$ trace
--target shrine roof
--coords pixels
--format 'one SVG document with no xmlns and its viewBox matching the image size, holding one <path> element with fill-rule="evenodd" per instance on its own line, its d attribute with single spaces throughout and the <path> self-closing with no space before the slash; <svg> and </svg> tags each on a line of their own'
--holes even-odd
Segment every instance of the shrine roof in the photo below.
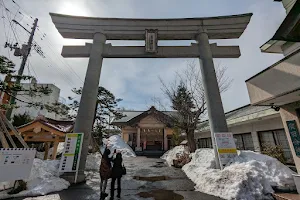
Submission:
<svg viewBox="0 0 300 200">
<path fill-rule="evenodd" d="M 166 123 L 170 123 L 171 117 L 177 114 L 177 112 L 175 111 L 159 111 L 157 110 L 153 107 L 152 106 L 149 110 L 143 111 L 119 111 L 125 116 L 120 119 L 114 120 L 113 120 L 112 124 L 117 125 L 131 125 L 138 122 L 145 117 L 149 115 L 153 114 Z"/>
<path fill-rule="evenodd" d="M 68 120 L 56 120 L 49 118 L 41 117 L 37 117 L 36 119 L 28 123 L 21 126 L 17 127 L 18 129 L 23 128 L 30 125 L 36 123 L 34 122 L 38 122 L 48 127 L 60 132 L 65 133 L 69 133 L 73 131 L 74 125 L 74 121 Z"/>
</svg>

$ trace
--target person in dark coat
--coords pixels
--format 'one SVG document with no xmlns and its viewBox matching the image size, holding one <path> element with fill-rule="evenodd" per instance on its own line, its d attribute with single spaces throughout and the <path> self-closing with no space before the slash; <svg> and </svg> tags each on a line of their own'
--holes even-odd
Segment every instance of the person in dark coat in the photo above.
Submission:
<svg viewBox="0 0 300 200">
<path fill-rule="evenodd" d="M 118 185 L 117 192 L 117 197 L 120 198 L 121 192 L 121 179 L 123 174 L 122 163 L 122 154 L 117 152 L 116 157 L 113 161 L 112 175 L 111 188 L 111 195 L 110 200 L 113 200 L 114 198 L 115 182 L 117 179 L 117 187 Z"/>
<path fill-rule="evenodd" d="M 101 177 L 100 190 L 101 191 L 100 198 L 102 200 L 109 195 L 105 192 L 107 186 L 107 182 L 110 177 L 111 179 L 112 168 L 111 163 L 111 159 L 109 157 L 110 153 L 111 153 L 109 149 L 106 148 L 102 156 L 100 167 L 100 179 Z"/>
</svg>

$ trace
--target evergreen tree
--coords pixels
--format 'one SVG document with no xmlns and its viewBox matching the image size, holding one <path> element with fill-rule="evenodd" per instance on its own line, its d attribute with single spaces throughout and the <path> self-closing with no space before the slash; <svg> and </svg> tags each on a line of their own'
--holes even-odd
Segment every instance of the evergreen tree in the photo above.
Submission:
<svg viewBox="0 0 300 200">
<path fill-rule="evenodd" d="M 97 101 L 95 109 L 94 123 L 93 130 L 95 134 L 96 137 L 100 138 L 110 132 L 109 128 L 111 124 L 112 119 L 119 119 L 123 116 L 121 112 L 119 112 L 118 105 L 118 103 L 123 100 L 121 99 L 117 99 L 110 91 L 105 88 L 101 86 L 98 87 Z M 73 100 L 73 102 L 70 106 L 71 110 L 76 112 L 77 113 L 79 106 L 79 102 L 73 98 L 69 97 L 70 100 Z M 82 94 L 82 88 L 76 89 L 76 88 L 72 90 L 75 94 L 80 95 Z M 75 117 L 75 114 L 70 117 Z"/>
<path fill-rule="evenodd" d="M 199 115 L 197 110 L 192 99 L 192 95 L 191 94 L 183 83 L 181 82 L 174 91 L 171 98 L 170 98 L 172 102 L 172 108 L 177 111 L 179 115 L 177 116 L 180 116 L 175 118 L 177 119 L 173 119 L 175 122 L 175 126 L 186 132 L 187 136 L 188 144 L 191 152 L 194 152 L 196 149 L 196 144 L 194 138 L 194 131 L 195 131 L 198 120 Z"/>
<path fill-rule="evenodd" d="M 13 126 L 18 127 L 28 123 L 32 121 L 31 117 L 30 116 L 26 111 L 25 113 L 21 114 L 14 115 L 13 120 Z"/>
</svg>

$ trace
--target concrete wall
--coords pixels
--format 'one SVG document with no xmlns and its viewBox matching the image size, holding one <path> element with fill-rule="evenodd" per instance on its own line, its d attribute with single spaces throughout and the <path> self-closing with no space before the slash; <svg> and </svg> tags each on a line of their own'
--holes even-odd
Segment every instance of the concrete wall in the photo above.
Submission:
<svg viewBox="0 0 300 200">
<path fill-rule="evenodd" d="M 52 84 L 37 84 L 38 87 L 47 87 L 53 91 L 48 95 L 38 96 L 32 97 L 28 95 L 17 95 L 17 98 L 26 102 L 40 103 L 40 102 L 44 104 L 51 104 L 59 101 L 60 89 L 54 85 Z M 16 114 L 22 114 L 26 112 L 33 118 L 35 118 L 40 114 L 45 116 L 46 117 L 54 119 L 60 119 L 64 116 L 60 116 L 52 112 L 53 113 L 48 112 L 46 109 L 42 109 L 39 107 L 27 107 L 28 104 L 20 101 L 16 100 L 16 104 L 20 107 L 13 110 L 12 115 L 13 116 Z M 26 89 L 28 89 L 34 84 L 30 83 L 27 83 L 22 85 Z"/>
<path fill-rule="evenodd" d="M 290 55 L 291 53 L 295 52 L 300 49 L 300 42 L 297 43 L 293 42 L 286 42 L 285 44 L 281 46 L 281 47 L 283 51 L 283 55 L 286 56 Z"/>
<path fill-rule="evenodd" d="M 300 102 L 296 102 L 291 104 L 282 106 L 280 110 L 280 112 L 282 120 L 285 130 L 286 134 L 289 144 L 293 157 L 298 173 L 300 173 L 300 158 L 295 154 L 295 150 L 291 139 L 289 131 L 287 126 L 286 121 L 295 120 L 299 131 L 300 125 L 299 118 L 297 117 L 296 110 L 294 109 L 300 108 Z"/>
<path fill-rule="evenodd" d="M 282 3 L 285 9 L 286 9 L 286 13 L 290 13 L 289 12 L 292 8 L 294 4 L 295 4 L 297 0 L 282 0 Z"/>
<path fill-rule="evenodd" d="M 260 152 L 260 146 L 257 132 L 262 131 L 273 130 L 278 129 L 282 129 L 284 128 L 279 112 L 278 114 L 256 120 L 249 121 L 245 123 L 237 125 L 229 125 L 229 131 L 235 134 L 251 133 L 253 141 L 255 151 Z M 195 139 L 204 138 L 209 138 L 211 133 L 209 132 L 211 131 L 204 131 L 206 132 L 196 133 L 195 135 Z"/>
<path fill-rule="evenodd" d="M 300 53 L 298 53 L 277 64 L 274 64 L 273 66 L 262 73 L 252 78 L 246 82 L 250 99 L 252 105 L 255 105 L 259 103 L 276 97 L 285 94 L 294 90 L 299 89 L 300 83 Z"/>
</svg>

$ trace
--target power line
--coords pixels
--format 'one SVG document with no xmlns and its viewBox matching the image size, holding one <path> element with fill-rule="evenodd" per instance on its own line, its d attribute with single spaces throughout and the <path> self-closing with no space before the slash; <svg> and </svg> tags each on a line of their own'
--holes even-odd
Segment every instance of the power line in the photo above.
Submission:
<svg viewBox="0 0 300 200">
<path fill-rule="evenodd" d="M 9 23 L 10 26 L 14 36 L 17 42 L 17 38 L 14 29 L 13 31 L 13 26 L 11 20 L 12 19 L 8 16 L 8 12 L 10 12 L 10 10 L 5 6 L 4 1 L 5 0 L 2 0 L 3 5 L 5 8 L 6 15 L 8 19 Z"/>
<path fill-rule="evenodd" d="M 3 22 L 4 32 L 7 42 L 8 40 L 7 32 L 5 31 L 7 31 L 6 28 L 5 24 L 6 24 L 4 15 L 3 8 L 1 9 L 2 13 L 2 18 Z M 7 49 L 8 53 L 8 56 L 10 60 L 10 53 L 9 49 Z"/>
<path fill-rule="evenodd" d="M 40 35 L 39 33 L 40 31 L 43 35 L 42 36 L 43 39 L 41 39 L 48 43 L 49 44 L 46 44 L 48 47 L 59 60 L 63 65 L 67 66 L 70 70 L 80 81 L 81 82 L 83 83 L 83 80 L 81 78 L 73 69 L 67 62 L 62 59 L 61 55 L 57 55 L 59 54 L 55 51 L 54 51 L 52 47 L 53 47 L 53 46 L 50 41 L 46 36 L 45 38 L 45 34 L 44 34 L 39 30 L 41 29 L 38 29 L 38 33 L 36 33 Z"/>
<path fill-rule="evenodd" d="M 57 66 L 53 60 L 49 57 L 46 56 L 46 58 L 40 58 L 43 63 L 44 61 L 45 66 L 51 67 L 55 67 L 57 69 L 56 72 L 57 73 L 61 76 L 63 81 L 68 84 L 71 88 L 74 88 L 74 84 L 72 80 L 61 68 Z"/>
<path fill-rule="evenodd" d="M 24 12 L 20 12 L 18 13 L 26 17 L 30 20 L 31 20 L 31 24 L 34 20 L 34 16 L 33 18 L 32 16 L 27 14 L 29 12 L 24 11 L 26 10 L 22 8 L 22 6 L 15 2 L 17 1 L 13 0 L 12 0 L 13 4 L 15 4 L 19 9 L 23 11 Z"/>
<path fill-rule="evenodd" d="M 39 80 L 37 74 L 31 64 L 30 59 L 28 59 L 28 68 L 31 68 L 34 74 L 36 79 Z"/>
<path fill-rule="evenodd" d="M 73 74 L 78 78 L 81 83 L 83 83 L 83 81 L 80 77 L 72 68 L 67 62 L 62 59 L 61 55 L 57 55 L 59 54 L 57 52 L 53 50 L 52 46 L 53 46 L 49 40 L 47 39 L 49 38 L 45 38 L 46 34 L 41 32 L 39 28 L 37 27 L 38 30 L 37 35 L 38 33 L 41 37 L 42 38 L 40 39 L 45 41 L 45 44 L 52 52 L 64 66 L 66 66 L 71 72 Z M 13 0 L 11 1 L 18 7 L 15 15 L 18 13 L 29 18 L 32 22 L 33 17 L 30 15 L 28 15 L 26 11 L 17 3 Z M 63 76 L 67 77 L 68 80 L 72 82 L 73 82 L 71 78 L 70 79 L 67 73 L 66 75 L 64 71 L 62 71 L 63 75 Z M 51 57 L 50 56 L 51 62 L 55 63 Z M 23 12 L 23 13 L 19 11 L 20 10 L 24 11 Z M 41 55 L 39 51 L 37 51 L 40 55 Z M 8 11 L 10 12 L 9 9 Z M 28 23 L 27 25 L 29 26 Z M 36 40 L 35 42 L 37 43 Z M 51 66 L 53 65 L 52 63 Z M 57 65 L 56 63 L 55 66 Z M 57 68 L 59 68 L 58 66 Z"/>
</svg>

